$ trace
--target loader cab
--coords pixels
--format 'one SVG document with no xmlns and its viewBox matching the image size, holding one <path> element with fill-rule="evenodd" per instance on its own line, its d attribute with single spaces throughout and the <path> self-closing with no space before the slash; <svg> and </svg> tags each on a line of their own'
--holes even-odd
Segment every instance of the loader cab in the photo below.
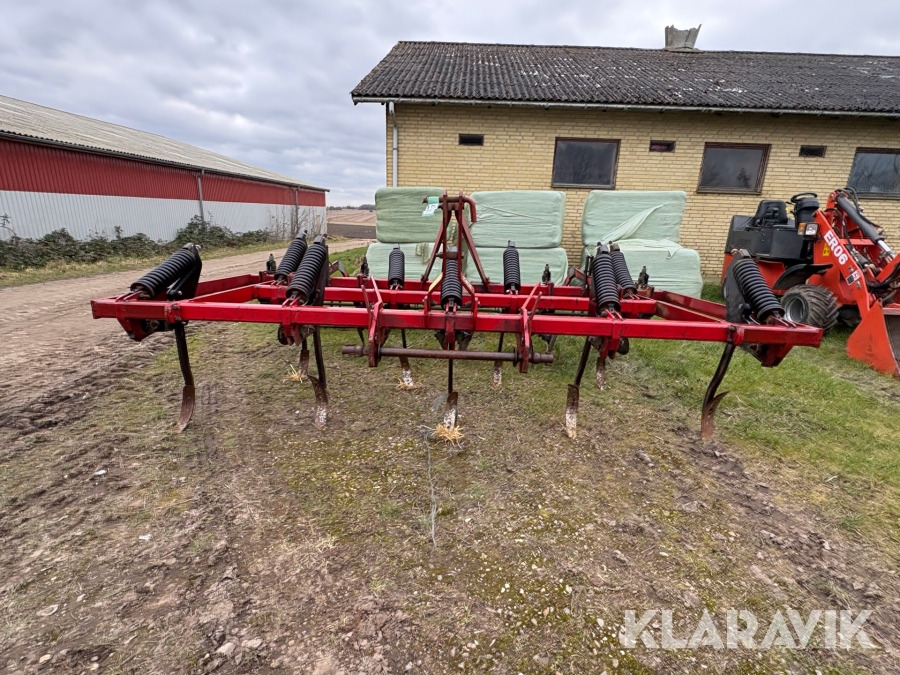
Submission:
<svg viewBox="0 0 900 675">
<path fill-rule="evenodd" d="M 755 258 L 782 262 L 787 265 L 812 262 L 812 247 L 797 231 L 795 219 L 788 217 L 787 204 L 779 200 L 764 200 L 759 203 L 755 216 L 733 215 L 726 245 L 726 253 L 736 249 L 745 249 Z"/>
</svg>

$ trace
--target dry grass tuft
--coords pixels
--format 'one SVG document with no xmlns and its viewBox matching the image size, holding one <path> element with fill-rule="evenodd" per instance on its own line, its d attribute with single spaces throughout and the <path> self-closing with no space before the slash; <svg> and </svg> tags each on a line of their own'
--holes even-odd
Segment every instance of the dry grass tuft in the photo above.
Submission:
<svg viewBox="0 0 900 675">
<path fill-rule="evenodd" d="M 457 443 L 464 438 L 464 434 L 462 434 L 459 427 L 449 427 L 443 424 L 439 424 L 435 429 L 430 432 L 430 437 L 436 439 L 449 443 Z"/>
<path fill-rule="evenodd" d="M 290 374 L 282 381 L 304 382 L 308 380 L 308 376 L 299 371 L 292 365 L 290 365 Z"/>
</svg>

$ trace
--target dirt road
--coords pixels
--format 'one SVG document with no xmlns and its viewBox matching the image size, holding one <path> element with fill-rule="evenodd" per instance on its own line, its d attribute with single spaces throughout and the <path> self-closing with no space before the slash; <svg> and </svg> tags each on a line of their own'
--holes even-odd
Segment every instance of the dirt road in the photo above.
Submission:
<svg viewBox="0 0 900 675">
<path fill-rule="evenodd" d="M 3 375 L 0 385 L 0 395 L 7 404 L 18 404 L 36 397 L 45 390 L 103 367 L 118 355 L 147 348 L 141 344 L 129 341 L 116 321 L 94 321 L 91 316 L 90 299 L 121 294 L 144 270 L 139 270 L 0 289 L 0 306 L 4 310 L 0 315 L 0 371 Z M 251 253 L 204 261 L 202 280 L 255 272 L 264 267 L 267 254 Z M 364 242 L 351 240 L 329 245 L 332 251 L 337 252 L 360 246 Z"/>
</svg>

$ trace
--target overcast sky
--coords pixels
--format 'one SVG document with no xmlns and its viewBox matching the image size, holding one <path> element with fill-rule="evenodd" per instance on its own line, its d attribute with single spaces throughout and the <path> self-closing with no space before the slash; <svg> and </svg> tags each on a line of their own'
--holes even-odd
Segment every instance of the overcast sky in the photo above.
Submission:
<svg viewBox="0 0 900 675">
<path fill-rule="evenodd" d="M 635 0 L 487 0 L 448 2 L 433 0 L 335 0 L 316 2 L 291 0 L 76 0 L 4 0 L 0 33 L 0 94 L 171 137 L 330 189 L 329 205 L 369 203 L 385 180 L 384 110 L 380 104 L 352 104 L 349 92 L 399 40 L 419 40 L 662 48 L 665 25 L 687 28 L 703 24 L 696 47 L 708 50 L 751 50 L 900 55 L 900 1 L 864 0 L 850 3 L 831 0 L 755 0 L 751 2 Z"/>
</svg>

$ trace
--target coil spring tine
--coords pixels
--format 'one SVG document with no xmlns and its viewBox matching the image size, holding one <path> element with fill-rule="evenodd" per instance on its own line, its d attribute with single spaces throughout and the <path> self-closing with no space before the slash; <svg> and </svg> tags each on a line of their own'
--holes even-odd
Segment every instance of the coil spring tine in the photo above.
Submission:
<svg viewBox="0 0 900 675">
<path fill-rule="evenodd" d="M 399 388 L 408 390 L 417 388 L 412 376 L 410 364 L 409 360 L 407 356 L 400 356 L 399 359 L 401 367 L 401 381 Z M 401 329 L 401 336 L 402 346 L 405 350 L 407 347 L 407 341 L 405 329 Z"/>
<path fill-rule="evenodd" d="M 317 326 L 313 332 L 314 349 L 317 368 L 317 377 L 308 376 L 313 387 L 316 401 L 314 420 L 314 426 L 321 431 L 327 427 L 328 407 L 328 400 L 326 379 L 320 332 Z"/>
<path fill-rule="evenodd" d="M 573 384 L 569 384 L 567 391 L 567 399 L 565 413 L 565 429 L 567 436 L 571 439 L 577 438 L 577 417 L 579 405 L 580 388 Z"/>
<path fill-rule="evenodd" d="M 492 386 L 496 391 L 502 387 L 502 361 L 495 361 L 494 364 L 492 376 Z M 500 332 L 499 341 L 497 351 L 502 352 L 503 351 L 504 333 Z"/>
<path fill-rule="evenodd" d="M 448 429 L 453 429 L 457 426 L 458 420 L 458 392 L 454 391 L 453 372 L 454 359 L 448 359 L 448 390 L 444 418 L 442 424 Z"/>
<path fill-rule="evenodd" d="M 313 388 L 316 402 L 313 422 L 316 429 L 323 430 L 327 427 L 328 407 L 328 399 L 327 390 L 316 377 L 310 376 L 309 379 Z"/>
<path fill-rule="evenodd" d="M 715 412 L 720 402 L 728 392 L 716 393 L 726 373 L 735 350 L 735 344 L 727 342 L 714 375 L 709 384 L 704 397 L 701 418 L 701 437 L 705 440 L 709 440 L 713 437 L 715 429 Z"/>
<path fill-rule="evenodd" d="M 580 392 L 580 384 L 586 367 L 587 361 L 591 348 L 590 340 L 586 338 L 580 359 L 574 382 L 573 384 L 568 385 L 567 396 L 567 401 L 565 413 L 565 429 L 569 438 L 575 439 L 577 435 L 577 415 L 579 406 Z"/>
<path fill-rule="evenodd" d="M 597 356 L 595 377 L 598 388 L 602 391 L 606 389 L 606 357 L 603 355 Z"/>
<path fill-rule="evenodd" d="M 553 352 L 558 335 L 552 334 L 547 342 L 547 349 L 545 353 L 550 354 Z"/>
<path fill-rule="evenodd" d="M 401 367 L 401 389 L 415 389 L 416 387 L 411 371 L 410 363 L 408 357 L 402 355 L 399 359 Z"/>
<path fill-rule="evenodd" d="M 186 428 L 192 417 L 195 405 L 195 384 L 189 361 L 189 356 L 184 325 L 182 322 L 175 322 L 174 327 L 174 332 L 180 367 L 184 381 L 178 431 L 180 433 Z"/>
<path fill-rule="evenodd" d="M 298 371 L 300 382 L 306 381 L 309 377 L 308 369 L 309 361 L 309 352 L 307 338 L 303 338 L 299 358 Z"/>
<path fill-rule="evenodd" d="M 448 429 L 453 429 L 457 426 L 458 420 L 458 392 L 453 391 L 448 395 L 447 399 L 445 412 L 442 424 Z"/>
</svg>

